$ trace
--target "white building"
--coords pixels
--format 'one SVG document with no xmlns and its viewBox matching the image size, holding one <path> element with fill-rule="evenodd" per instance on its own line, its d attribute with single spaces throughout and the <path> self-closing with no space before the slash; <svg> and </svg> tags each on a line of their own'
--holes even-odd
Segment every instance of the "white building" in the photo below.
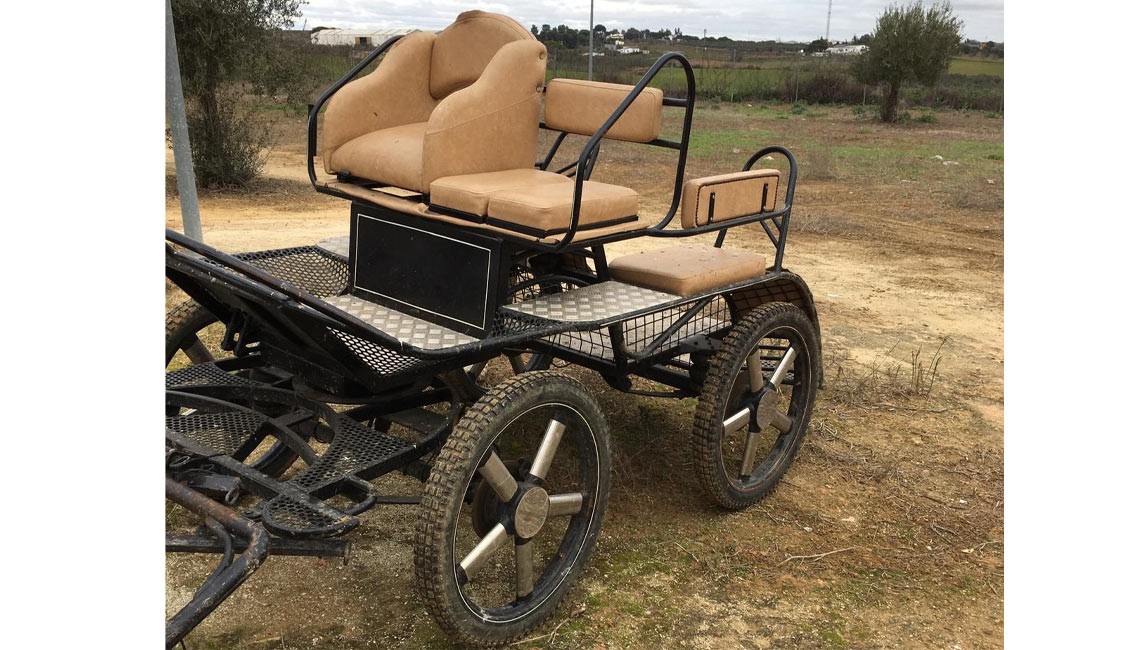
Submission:
<svg viewBox="0 0 1140 650">
<path fill-rule="evenodd" d="M 826 54 L 851 55 L 857 55 L 865 52 L 868 48 L 868 46 L 860 44 L 854 45 L 847 44 L 849 45 L 840 45 L 831 47 L 826 50 Z"/>
<path fill-rule="evenodd" d="M 368 30 L 346 29 L 322 29 L 311 34 L 311 43 L 319 45 L 324 45 L 374 47 L 378 46 L 393 36 L 403 36 L 419 30 L 409 29 L 390 29 Z"/>
</svg>

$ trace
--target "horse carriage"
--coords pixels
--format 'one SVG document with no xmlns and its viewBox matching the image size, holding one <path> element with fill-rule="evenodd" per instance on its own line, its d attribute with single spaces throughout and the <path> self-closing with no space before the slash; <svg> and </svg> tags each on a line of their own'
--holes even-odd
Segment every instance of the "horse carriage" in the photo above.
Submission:
<svg viewBox="0 0 1140 650">
<path fill-rule="evenodd" d="M 548 617 L 587 564 L 602 526 L 610 485 L 609 427 L 592 391 L 553 363 L 591 369 L 619 392 L 697 399 L 691 443 L 693 484 L 723 508 L 741 509 L 763 498 L 787 470 L 806 434 L 821 373 L 819 328 L 811 291 L 783 262 L 797 173 L 795 157 L 780 145 L 762 148 L 747 158 L 739 172 L 685 179 L 695 99 L 694 71 L 681 53 L 665 53 L 633 86 L 547 76 L 546 48 L 510 17 L 471 10 L 439 33 L 419 32 L 387 41 L 329 89 L 309 111 L 309 176 L 316 191 L 349 200 L 349 235 L 305 246 L 232 255 L 168 229 L 166 236 L 166 277 L 191 297 L 167 318 L 166 493 L 181 515 L 168 517 L 167 551 L 219 554 L 219 565 L 166 627 L 166 644 L 175 646 L 271 555 L 346 556 L 363 512 L 380 503 L 418 508 L 413 549 L 416 589 L 436 622 L 456 642 L 493 646 L 519 639 Z M 665 149 L 676 161 L 667 214 L 649 215 L 635 190 L 591 178 L 605 140 Z M 662 246 L 609 258 L 606 246 L 635 238 L 687 238 L 706 234 L 701 243 Z M 421 495 L 384 495 L 376 480 L 394 471 L 423 482 Z M 671 98 L 652 84 L 665 68 L 680 69 L 687 91 Z M 774 255 L 728 246 L 730 233 L 767 238 Z M 556 154 L 574 135 L 586 139 L 575 160 L 552 170 Z M 663 134 L 663 113 L 679 112 L 677 135 Z M 507 378 L 490 382 L 488 366 L 510 364 Z M 536 157 L 542 130 L 550 149 Z M 781 170 L 756 166 L 776 159 Z"/>
</svg>

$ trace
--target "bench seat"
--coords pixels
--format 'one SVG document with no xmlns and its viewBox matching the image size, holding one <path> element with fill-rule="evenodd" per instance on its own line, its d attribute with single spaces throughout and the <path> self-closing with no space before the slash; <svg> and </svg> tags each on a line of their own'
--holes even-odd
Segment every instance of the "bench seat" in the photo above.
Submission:
<svg viewBox="0 0 1140 650">
<path fill-rule="evenodd" d="M 611 277 L 617 281 L 676 295 L 688 296 L 763 275 L 766 271 L 766 260 L 764 255 L 755 252 L 706 246 L 686 246 L 682 245 L 630 254 L 612 260 L 608 266 Z"/>
</svg>

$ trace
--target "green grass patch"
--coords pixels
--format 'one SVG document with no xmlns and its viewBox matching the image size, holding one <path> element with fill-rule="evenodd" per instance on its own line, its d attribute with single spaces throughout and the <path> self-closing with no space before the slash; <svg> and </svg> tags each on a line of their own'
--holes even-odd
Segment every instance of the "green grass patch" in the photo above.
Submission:
<svg viewBox="0 0 1140 650">
<path fill-rule="evenodd" d="M 689 152 L 690 156 L 704 157 L 705 156 L 734 155 L 733 148 L 749 154 L 761 146 L 778 140 L 775 132 L 760 129 L 708 130 L 700 131 L 694 129 L 690 135 Z"/>
<path fill-rule="evenodd" d="M 1004 60 L 964 58 L 953 58 L 948 73 L 975 76 L 983 75 L 1000 77 L 1004 78 Z"/>
</svg>

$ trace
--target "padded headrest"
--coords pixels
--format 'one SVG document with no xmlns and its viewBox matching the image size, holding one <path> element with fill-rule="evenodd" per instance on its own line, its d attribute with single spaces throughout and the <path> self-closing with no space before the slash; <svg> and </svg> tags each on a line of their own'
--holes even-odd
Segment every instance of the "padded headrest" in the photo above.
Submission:
<svg viewBox="0 0 1140 650">
<path fill-rule="evenodd" d="M 507 16 L 476 10 L 460 13 L 455 22 L 439 33 L 433 47 L 429 84 L 430 93 L 436 99 L 441 99 L 455 91 L 472 84 L 478 79 L 489 62 L 502 46 L 518 40 L 537 40 L 532 33 L 520 24 Z"/>
</svg>

